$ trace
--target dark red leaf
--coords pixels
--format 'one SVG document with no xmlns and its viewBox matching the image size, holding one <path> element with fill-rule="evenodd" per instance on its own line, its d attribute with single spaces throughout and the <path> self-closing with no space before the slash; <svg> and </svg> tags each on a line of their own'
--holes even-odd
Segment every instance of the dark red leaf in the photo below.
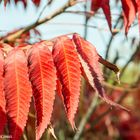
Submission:
<svg viewBox="0 0 140 140">
<path fill-rule="evenodd" d="M 4 87 L 6 96 L 7 104 L 6 108 L 8 116 L 8 118 L 9 134 L 10 134 L 12 138 L 10 139 L 15 140 L 20 140 L 20 138 L 23 132 L 24 128 L 25 127 L 28 115 L 30 104 L 32 92 L 31 87 L 28 76 L 28 70 L 26 57 L 23 51 L 19 49 L 13 49 L 13 50 L 9 52 L 7 57 L 5 61 L 5 72 Z"/>
<path fill-rule="evenodd" d="M 53 52 L 54 60 L 57 70 L 58 74 L 58 77 L 62 85 L 62 94 L 64 99 L 64 103 L 66 110 L 68 119 L 73 129 L 75 129 L 74 118 L 78 106 L 80 91 L 80 87 L 81 75 L 80 64 L 78 56 L 75 48 L 73 43 L 69 38 L 65 37 L 62 37 L 57 39 Z"/>
<path fill-rule="evenodd" d="M 56 81 L 56 72 L 51 52 L 46 44 L 46 41 L 43 42 L 34 44 L 30 50 L 28 54 L 29 66 L 30 79 L 32 83 L 33 91 L 37 116 L 37 127 L 36 140 L 39 140 L 41 137 L 46 128 L 50 121 L 52 112 L 53 110 L 53 106 L 55 97 Z"/>
</svg>

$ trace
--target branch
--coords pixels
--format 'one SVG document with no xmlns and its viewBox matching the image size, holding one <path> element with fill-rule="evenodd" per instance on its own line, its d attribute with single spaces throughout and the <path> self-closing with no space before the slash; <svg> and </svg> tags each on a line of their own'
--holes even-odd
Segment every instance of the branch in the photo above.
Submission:
<svg viewBox="0 0 140 140">
<path fill-rule="evenodd" d="M 41 19 L 38 21 L 26 27 L 21 29 L 14 33 L 8 36 L 7 36 L 0 41 L 2 42 L 6 42 L 4 43 L 13 42 L 18 38 L 24 33 L 25 33 L 34 28 L 40 25 L 49 21 L 55 17 L 61 14 L 68 8 L 76 4 L 77 4 L 78 1 L 76 0 L 69 0 L 67 3 L 57 10 L 52 14 L 43 19 Z"/>
<path fill-rule="evenodd" d="M 73 140 L 79 140 L 79 139 L 81 135 L 84 130 L 84 128 L 90 117 L 96 108 L 98 99 L 98 97 L 97 92 L 96 94 L 93 98 L 90 106 L 88 109 L 87 113 L 86 114 L 81 121 L 79 125 L 77 133 L 75 135 Z"/>
<path fill-rule="evenodd" d="M 106 61 L 108 58 L 109 53 L 111 46 L 111 44 L 114 38 L 114 36 L 113 34 L 110 38 L 109 43 L 108 43 L 106 52 L 105 57 Z M 120 16 L 117 20 L 116 24 L 115 24 L 114 28 L 116 28 L 121 18 Z M 104 73 L 106 73 L 106 67 L 104 67 L 103 70 Z M 116 34 L 115 33 L 115 35 L 116 35 Z"/>
</svg>

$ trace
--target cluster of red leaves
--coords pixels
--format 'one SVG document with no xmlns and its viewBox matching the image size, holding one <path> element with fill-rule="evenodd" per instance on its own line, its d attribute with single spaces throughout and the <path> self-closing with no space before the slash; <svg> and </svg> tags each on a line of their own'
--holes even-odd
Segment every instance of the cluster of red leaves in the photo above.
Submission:
<svg viewBox="0 0 140 140">
<path fill-rule="evenodd" d="M 124 22 L 125 32 L 127 34 L 129 29 L 135 18 L 137 13 L 138 13 L 138 17 L 139 27 L 140 29 L 140 1 L 138 0 L 120 0 L 122 5 L 123 15 Z M 110 30 L 112 29 L 111 18 L 111 14 L 110 7 L 109 2 L 110 4 L 110 0 L 91 0 L 91 11 L 96 12 L 98 9 L 102 8 L 107 20 Z"/>
<path fill-rule="evenodd" d="M 42 41 L 33 45 L 29 45 L 25 47 L 8 48 L 8 45 L 2 44 L 1 43 L 1 47 L 6 45 L 6 48 L 1 48 L 0 55 L 0 65 L 1 69 L 0 74 L 0 115 L 0 134 L 2 133 L 7 119 L 8 123 L 9 132 L 13 140 L 19 140 L 22 134 L 28 118 L 29 108 L 32 95 L 33 95 L 35 104 L 36 114 L 36 139 L 39 140 L 47 126 L 50 122 L 51 115 L 53 110 L 53 106 L 55 97 L 55 90 L 61 98 L 66 110 L 67 117 L 73 129 L 75 128 L 74 119 L 75 114 L 78 106 L 80 91 L 81 81 L 81 75 L 88 81 L 92 88 L 94 88 L 102 99 L 111 105 L 116 106 L 123 108 L 122 106 L 115 103 L 108 98 L 102 86 L 103 77 L 101 71 L 99 67 L 99 56 L 94 46 L 85 40 L 77 34 L 74 34 L 72 39 L 65 36 L 57 38 L 54 42 Z M 5 51 L 8 50 L 8 53 Z"/>
</svg>

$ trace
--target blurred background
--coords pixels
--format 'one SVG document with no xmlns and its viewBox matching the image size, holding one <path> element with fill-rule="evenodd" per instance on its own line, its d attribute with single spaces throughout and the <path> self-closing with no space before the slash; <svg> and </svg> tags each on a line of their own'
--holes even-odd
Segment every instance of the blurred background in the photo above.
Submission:
<svg viewBox="0 0 140 140">
<path fill-rule="evenodd" d="M 83 79 L 82 83 L 79 107 L 76 116 L 76 124 L 78 131 L 74 132 L 68 122 L 65 113 L 63 105 L 58 97 L 56 97 L 52 119 L 52 125 L 54 128 L 55 134 L 59 140 L 140 140 L 140 65 L 140 51 L 138 22 L 136 19 L 129 30 L 127 37 L 125 36 L 123 24 L 122 7 L 119 0 L 110 1 L 110 3 L 114 35 L 112 35 L 110 31 L 102 9 L 99 9 L 94 15 L 90 13 L 90 1 L 84 1 L 80 2 L 71 8 L 69 8 L 62 14 L 56 17 L 47 23 L 45 23 L 25 34 L 16 42 L 28 43 L 32 44 L 41 40 L 48 40 L 61 35 L 72 33 L 78 33 L 95 46 L 98 52 L 102 57 L 116 65 L 120 68 L 121 72 L 120 78 L 121 84 L 116 83 L 116 75 L 112 71 L 101 65 L 105 80 L 103 84 L 107 94 L 116 102 L 118 102 L 132 111 L 128 112 L 115 108 L 111 109 L 109 105 L 96 97 L 93 90 L 91 88 Z M 27 26 L 49 15 L 62 6 L 68 0 L 54 0 L 50 1 L 42 0 L 39 6 L 37 7 L 29 0 L 26 6 L 20 1 L 15 5 L 14 1 L 10 1 L 5 8 L 3 0 L 1 1 L 0 8 L 0 36 L 2 37 L 19 29 Z M 28 122 L 22 139 L 35 140 L 35 119 L 33 103 L 32 104 L 30 110 Z M 42 140 L 46 139 L 50 140 L 54 139 L 50 131 L 52 130 L 50 125 L 48 129 L 43 135 Z"/>
</svg>

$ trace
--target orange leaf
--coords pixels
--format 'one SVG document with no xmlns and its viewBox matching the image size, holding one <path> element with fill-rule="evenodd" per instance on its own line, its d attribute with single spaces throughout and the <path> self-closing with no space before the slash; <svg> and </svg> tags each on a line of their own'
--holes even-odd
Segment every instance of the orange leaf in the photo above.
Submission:
<svg viewBox="0 0 140 140">
<path fill-rule="evenodd" d="M 55 67 L 53 61 L 52 55 L 46 44 L 45 40 L 44 42 L 38 43 L 37 43 L 30 49 L 28 54 L 29 66 L 30 79 L 32 83 L 34 99 L 35 100 L 35 104 L 37 115 L 37 128 L 36 139 L 39 140 L 41 137 L 46 128 L 50 121 L 52 112 L 53 110 L 53 106 L 55 97 L 56 81 L 56 72 Z"/>
<path fill-rule="evenodd" d="M 78 106 L 80 91 L 80 87 L 81 75 L 80 64 L 78 56 L 75 48 L 73 43 L 69 38 L 65 37 L 62 37 L 57 39 L 53 52 L 54 60 L 57 70 L 58 74 L 58 77 L 61 83 L 62 87 L 62 94 L 64 99 L 64 103 L 66 110 L 68 119 L 73 129 L 75 129 L 74 118 Z"/>
<path fill-rule="evenodd" d="M 4 79 L 3 76 L 4 68 L 3 70 L 4 63 L 4 59 L 3 54 L 0 48 L 0 135 L 3 134 L 3 130 L 6 123 L 6 113 L 5 106 L 6 104 L 5 97 L 3 89 L 4 87 L 3 88 L 3 83 Z"/>
<path fill-rule="evenodd" d="M 10 139 L 15 140 L 20 140 L 20 138 L 23 132 L 24 128 L 25 127 L 28 115 L 30 104 L 32 92 L 31 87 L 28 76 L 28 69 L 27 64 L 26 57 L 23 51 L 19 49 L 13 49 L 13 50 L 9 52 L 7 57 L 5 61 L 5 72 L 4 87 L 6 96 L 7 104 L 6 108 L 8 116 L 8 118 L 9 124 L 8 122 L 9 128 L 9 132 L 12 138 Z"/>
</svg>

